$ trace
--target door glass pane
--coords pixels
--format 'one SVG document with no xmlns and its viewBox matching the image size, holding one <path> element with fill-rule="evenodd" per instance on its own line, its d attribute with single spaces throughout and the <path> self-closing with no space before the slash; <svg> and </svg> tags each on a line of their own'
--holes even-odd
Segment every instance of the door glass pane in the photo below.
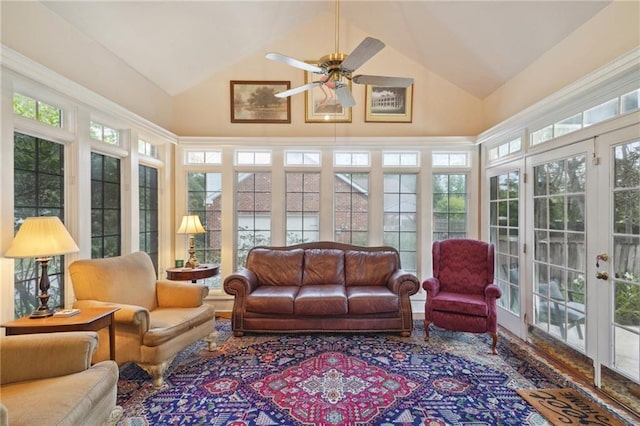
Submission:
<svg viewBox="0 0 640 426">
<path fill-rule="evenodd" d="M 586 156 L 581 154 L 575 156 L 534 166 L 535 185 L 537 189 L 534 195 L 534 237 L 535 241 L 534 266 L 534 324 L 549 334 L 582 352 L 585 350 L 585 287 L 584 283 L 585 267 L 584 263 L 585 251 L 585 220 Z"/>
<path fill-rule="evenodd" d="M 640 222 L 640 140 L 614 147 L 613 218 L 613 254 L 612 258 L 614 306 L 613 324 L 614 332 L 614 349 L 613 366 L 615 370 L 637 382 L 640 381 Z"/>
<path fill-rule="evenodd" d="M 492 214 L 490 222 L 490 242 L 494 244 L 496 249 L 495 256 L 496 265 L 495 270 L 496 284 L 503 290 L 503 295 L 498 301 L 499 306 L 510 311 L 516 315 L 520 315 L 519 292 L 519 264 L 518 249 L 520 245 L 518 229 L 519 225 L 518 205 L 519 191 L 519 171 L 514 171 L 493 177 L 489 181 L 491 186 L 497 190 L 490 192 L 490 210 Z"/>
</svg>

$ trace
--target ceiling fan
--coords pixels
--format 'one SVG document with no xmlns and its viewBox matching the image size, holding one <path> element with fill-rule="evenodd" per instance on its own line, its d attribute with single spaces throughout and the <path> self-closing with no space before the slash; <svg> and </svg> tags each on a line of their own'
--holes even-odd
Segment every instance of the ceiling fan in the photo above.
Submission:
<svg viewBox="0 0 640 426">
<path fill-rule="evenodd" d="M 356 103 L 345 79 L 357 84 L 366 84 L 375 86 L 394 87 L 407 87 L 414 83 L 412 78 L 366 75 L 353 75 L 353 72 L 385 47 L 383 41 L 367 36 L 349 55 L 339 52 L 339 0 L 336 0 L 335 47 L 335 52 L 324 56 L 318 60 L 318 64 L 311 64 L 274 52 L 267 53 L 265 58 L 286 64 L 321 76 L 319 80 L 275 94 L 276 97 L 286 97 L 324 85 L 335 90 L 336 95 L 343 108 L 353 107 Z"/>
</svg>

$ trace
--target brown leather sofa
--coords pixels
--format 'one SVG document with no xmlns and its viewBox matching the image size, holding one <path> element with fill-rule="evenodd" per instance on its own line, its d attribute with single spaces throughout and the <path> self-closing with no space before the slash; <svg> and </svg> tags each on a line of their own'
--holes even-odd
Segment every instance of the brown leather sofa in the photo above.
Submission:
<svg viewBox="0 0 640 426">
<path fill-rule="evenodd" d="M 246 332 L 307 332 L 372 331 L 398 332 L 403 336 L 410 336 L 413 324 L 410 297 L 419 290 L 420 282 L 416 276 L 401 270 L 399 253 L 393 247 L 364 247 L 326 241 L 300 244 L 286 247 L 255 247 L 247 254 L 246 267 L 227 277 L 224 282 L 224 288 L 227 293 L 235 296 L 232 318 L 233 335 L 241 336 Z"/>
</svg>

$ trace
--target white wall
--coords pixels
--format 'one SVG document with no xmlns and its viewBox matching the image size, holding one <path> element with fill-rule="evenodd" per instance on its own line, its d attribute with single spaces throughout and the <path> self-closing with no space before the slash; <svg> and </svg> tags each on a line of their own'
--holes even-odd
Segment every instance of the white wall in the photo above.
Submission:
<svg viewBox="0 0 640 426">
<path fill-rule="evenodd" d="M 280 80 L 291 81 L 291 88 L 305 84 L 304 71 L 264 58 L 264 52 L 273 51 L 302 60 L 315 60 L 334 51 L 333 40 L 326 37 L 318 37 L 317 28 L 332 28 L 334 16 L 330 14 L 323 14 L 284 39 L 278 40 L 262 52 L 252 55 L 212 76 L 206 81 L 174 97 L 175 126 L 171 130 L 182 136 L 306 136 L 464 136 L 475 135 L 482 131 L 482 119 L 481 100 L 415 63 L 388 46 L 359 69 L 358 73 L 380 75 L 406 76 L 415 78 L 413 97 L 413 123 L 364 123 L 365 86 L 353 84 L 352 91 L 358 105 L 352 108 L 352 122 L 348 124 L 305 123 L 305 94 L 298 94 L 291 97 L 291 124 L 239 124 L 230 122 L 230 93 L 229 80 Z M 356 27 L 348 27 L 340 35 L 340 50 L 347 53 L 354 49 L 367 35 Z"/>
<path fill-rule="evenodd" d="M 1 9 L 1 43 L 58 73 L 128 109 L 165 128 L 170 128 L 172 115 L 170 96 L 134 70 L 102 46 L 91 40 L 39 2 L 31 1 L 2 1 L 0 5 Z"/>
<path fill-rule="evenodd" d="M 512 116 L 593 71 L 607 64 L 640 45 L 640 1 L 620 1 L 616 0 L 601 11 L 575 31 L 483 101 L 483 108 L 485 115 L 485 130 Z"/>
</svg>

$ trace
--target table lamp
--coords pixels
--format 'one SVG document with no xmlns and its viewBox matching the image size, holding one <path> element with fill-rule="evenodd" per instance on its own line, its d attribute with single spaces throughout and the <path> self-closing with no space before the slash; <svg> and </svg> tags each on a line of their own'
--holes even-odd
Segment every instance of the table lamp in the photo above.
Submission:
<svg viewBox="0 0 640 426">
<path fill-rule="evenodd" d="M 178 234 L 189 234 L 189 253 L 190 257 L 184 266 L 188 268 L 196 268 L 199 264 L 196 259 L 195 255 L 194 242 L 194 234 L 201 233 L 205 233 L 206 231 L 201 223 L 198 215 L 185 215 L 182 219 L 181 224 L 177 231 Z"/>
<path fill-rule="evenodd" d="M 39 284 L 40 293 L 38 297 L 40 305 L 30 316 L 30 318 L 44 318 L 53 315 L 53 310 L 48 306 L 50 282 L 47 270 L 49 262 L 52 256 L 61 255 L 80 251 L 78 247 L 59 218 L 54 216 L 43 216 L 39 217 L 29 217 L 25 219 L 8 250 L 4 253 L 6 258 L 35 258 L 41 267 L 41 274 Z"/>
</svg>

